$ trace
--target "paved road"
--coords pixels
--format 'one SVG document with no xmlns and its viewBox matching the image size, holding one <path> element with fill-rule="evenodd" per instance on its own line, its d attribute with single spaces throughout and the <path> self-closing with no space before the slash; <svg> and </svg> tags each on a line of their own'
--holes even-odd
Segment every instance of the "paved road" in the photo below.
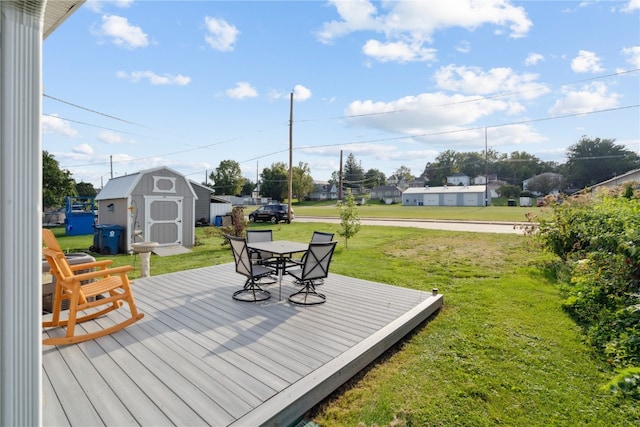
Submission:
<svg viewBox="0 0 640 427">
<path fill-rule="evenodd" d="M 517 226 L 525 223 L 511 222 L 493 222 L 471 221 L 455 221 L 433 220 L 382 219 L 378 218 L 361 218 L 360 223 L 364 225 L 395 226 L 442 230 L 476 232 L 497 233 L 524 234 L 523 228 Z M 295 222 L 315 222 L 340 223 L 340 218 L 301 216 L 295 216 Z"/>
</svg>

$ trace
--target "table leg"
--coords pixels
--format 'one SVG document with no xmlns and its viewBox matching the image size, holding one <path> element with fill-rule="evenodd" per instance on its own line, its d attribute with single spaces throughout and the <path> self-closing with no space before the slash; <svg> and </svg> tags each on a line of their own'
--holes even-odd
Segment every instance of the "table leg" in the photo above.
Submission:
<svg viewBox="0 0 640 427">
<path fill-rule="evenodd" d="M 278 272 L 279 292 L 279 301 L 281 301 L 281 291 L 282 281 L 285 264 L 284 258 L 280 258 L 278 262 L 279 264 Z"/>
</svg>

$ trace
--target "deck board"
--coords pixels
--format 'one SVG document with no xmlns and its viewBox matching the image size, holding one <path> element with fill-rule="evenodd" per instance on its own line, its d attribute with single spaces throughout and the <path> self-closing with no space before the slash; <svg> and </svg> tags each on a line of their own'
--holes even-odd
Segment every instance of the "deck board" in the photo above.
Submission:
<svg viewBox="0 0 640 427">
<path fill-rule="evenodd" d="M 258 304 L 234 301 L 231 296 L 245 281 L 235 272 L 233 263 L 215 266 L 134 280 L 137 308 L 146 315 L 142 320 L 114 334 L 75 345 L 43 348 L 43 425 L 215 425 L 288 425 L 354 375 L 441 307 L 444 299 L 439 295 L 331 274 L 317 289 L 327 296 L 327 303 L 317 306 L 301 307 L 288 302 L 287 296 L 297 290 L 290 277 L 284 276 L 280 301 L 278 284 L 266 285 L 273 298 Z M 120 310 L 79 326 L 79 330 L 90 331 L 106 327 L 122 319 L 127 312 Z M 62 329 L 43 330 L 43 337 L 61 335 Z"/>
</svg>

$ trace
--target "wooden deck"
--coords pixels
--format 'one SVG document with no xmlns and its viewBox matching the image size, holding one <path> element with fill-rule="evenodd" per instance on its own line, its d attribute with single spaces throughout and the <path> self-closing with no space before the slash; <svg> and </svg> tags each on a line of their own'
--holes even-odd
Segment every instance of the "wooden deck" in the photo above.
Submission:
<svg viewBox="0 0 640 427">
<path fill-rule="evenodd" d="M 232 300 L 231 293 L 243 285 L 243 277 L 235 273 L 233 263 L 135 280 L 134 290 L 139 308 L 146 315 L 141 321 L 112 335 L 75 345 L 43 348 L 43 425 L 65 425 L 156 426 L 171 425 L 256 426 L 263 425 L 286 426 L 291 424 L 441 307 L 443 296 L 331 274 L 318 289 L 327 295 L 327 303 L 303 308 L 289 303 L 286 297 L 296 289 L 288 276 L 283 281 L 282 300 L 278 300 L 278 284 L 267 286 L 273 298 L 261 303 L 245 303 Z M 112 314 L 82 325 L 87 330 L 109 326 L 117 314 Z M 54 329 L 42 333 L 56 335 L 64 332 Z"/>
</svg>

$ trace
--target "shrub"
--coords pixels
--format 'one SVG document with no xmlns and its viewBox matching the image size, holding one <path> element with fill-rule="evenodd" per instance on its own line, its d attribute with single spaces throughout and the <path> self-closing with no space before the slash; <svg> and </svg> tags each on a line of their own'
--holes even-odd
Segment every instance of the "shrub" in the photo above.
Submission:
<svg viewBox="0 0 640 427">
<path fill-rule="evenodd" d="M 640 365 L 640 200 L 627 190 L 620 188 L 600 194 L 587 194 L 571 198 L 562 203 L 550 203 L 551 215 L 540 219 L 536 238 L 543 248 L 560 257 L 570 268 L 571 280 L 562 287 L 565 296 L 564 307 L 584 329 L 589 342 L 612 366 L 622 368 Z M 625 393 L 633 397 L 639 397 L 640 383 L 636 379 L 625 383 L 627 387 L 636 387 L 636 391 Z"/>
</svg>

